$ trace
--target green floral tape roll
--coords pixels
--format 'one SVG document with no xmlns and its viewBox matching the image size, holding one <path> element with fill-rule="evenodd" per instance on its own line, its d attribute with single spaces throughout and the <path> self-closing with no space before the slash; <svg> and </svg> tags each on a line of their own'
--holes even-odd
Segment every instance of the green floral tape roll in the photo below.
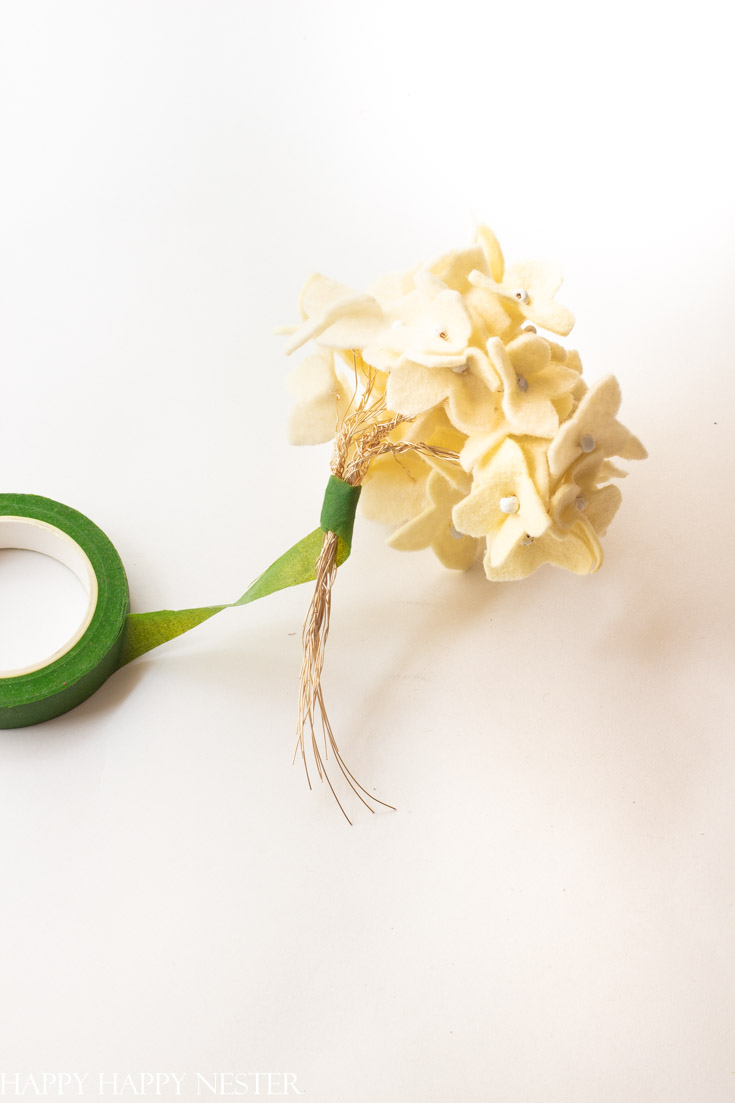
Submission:
<svg viewBox="0 0 735 1103">
<path fill-rule="evenodd" d="M 128 586 L 123 564 L 112 543 L 95 524 L 79 512 L 50 499 L 32 495 L 0 494 L 0 548 L 29 549 L 47 554 L 68 566 L 84 585 L 89 598 L 86 616 L 74 636 L 51 657 L 33 666 L 9 672 L 0 670 L 0 729 L 29 726 L 63 714 L 89 697 L 116 669 L 194 627 L 224 609 L 247 604 L 282 589 L 313 580 L 325 531 L 335 531 L 339 539 L 337 562 L 339 566 L 350 554 L 355 511 L 361 490 L 332 475 L 326 489 L 320 527 L 298 542 L 268 567 L 236 602 L 185 609 L 130 614 Z"/>
<path fill-rule="evenodd" d="M 0 672 L 0 728 L 24 727 L 58 716 L 79 704 L 92 694 L 120 664 L 129 604 L 128 585 L 123 565 L 117 552 L 105 534 L 84 515 L 55 501 L 35 495 L 0 494 L 0 548 L 21 548 L 42 552 L 62 562 L 75 573 L 87 590 L 89 600 L 86 616 L 74 636 L 54 655 L 37 665 L 10 672 Z"/>
</svg>

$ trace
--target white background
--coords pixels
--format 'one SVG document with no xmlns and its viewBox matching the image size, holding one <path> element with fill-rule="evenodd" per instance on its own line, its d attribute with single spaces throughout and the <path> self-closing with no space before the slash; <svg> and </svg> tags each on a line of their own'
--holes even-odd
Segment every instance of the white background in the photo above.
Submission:
<svg viewBox="0 0 735 1103">
<path fill-rule="evenodd" d="M 296 451 L 285 444 L 287 363 L 272 328 L 295 320 L 297 290 L 314 268 L 354 286 L 471 241 L 474 216 L 494 226 L 509 260 L 555 258 L 567 272 L 560 298 L 580 319 L 573 335 L 590 381 L 614 370 L 624 390 L 623 420 L 649 445 L 650 460 L 632 467 L 601 573 L 585 580 L 548 568 L 520 584 L 444 572 L 429 552 L 404 556 L 385 547 L 379 529 L 359 519 L 354 557 L 338 578 L 324 687 L 343 751 L 358 777 L 399 809 L 346 824 L 324 787 L 309 793 L 300 766 L 290 768 L 305 587 L 223 615 L 121 671 L 74 713 L 34 729 L 0 732 L 1 969 L 0 1065 L 4 1072 L 290 1071 L 313 1103 L 724 1103 L 735 1099 L 735 845 L 732 657 L 733 208 L 731 42 L 722 5 L 420 2 L 4 2 L 0 8 L 0 128 L 2 488 L 56 497 L 94 518 L 121 551 L 136 611 L 234 600 L 268 562 L 316 524 L 330 448 Z"/>
</svg>

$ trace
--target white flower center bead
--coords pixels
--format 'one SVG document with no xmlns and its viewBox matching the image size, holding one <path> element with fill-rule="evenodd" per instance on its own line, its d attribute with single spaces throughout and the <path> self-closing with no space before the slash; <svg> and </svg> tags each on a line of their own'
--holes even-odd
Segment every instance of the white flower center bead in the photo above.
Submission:
<svg viewBox="0 0 735 1103">
<path fill-rule="evenodd" d="M 583 495 L 579 495 L 575 501 L 575 506 L 577 510 L 582 511 L 586 508 L 587 504 L 587 498 Z"/>
<path fill-rule="evenodd" d="M 514 291 L 514 298 L 518 301 L 525 304 L 529 303 L 529 296 L 526 290 L 521 288 Z"/>
<path fill-rule="evenodd" d="M 529 386 L 528 381 L 523 375 L 517 375 L 517 385 L 519 389 L 522 393 L 527 393 Z"/>
<path fill-rule="evenodd" d="M 519 507 L 519 503 L 518 498 L 514 495 L 502 497 L 499 503 L 499 507 L 502 513 L 510 515 L 516 513 Z"/>
<path fill-rule="evenodd" d="M 595 438 L 590 434 L 583 434 L 579 440 L 579 445 L 583 453 L 590 453 L 595 450 L 596 445 Z"/>
</svg>

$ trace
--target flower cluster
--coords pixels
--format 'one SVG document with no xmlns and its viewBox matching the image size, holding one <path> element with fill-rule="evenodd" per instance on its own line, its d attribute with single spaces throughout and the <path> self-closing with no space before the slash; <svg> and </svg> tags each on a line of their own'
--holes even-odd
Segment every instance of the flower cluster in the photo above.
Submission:
<svg viewBox="0 0 735 1103">
<path fill-rule="evenodd" d="M 611 458 L 640 459 L 647 455 L 640 441 L 617 420 L 621 390 L 612 375 L 588 389 L 578 354 L 539 334 L 537 327 L 565 337 L 574 325 L 573 315 L 553 298 L 561 283 L 560 273 L 546 264 L 524 263 L 506 267 L 498 241 L 488 227 L 479 228 L 474 246 L 444 254 L 430 264 L 379 280 L 365 293 L 358 293 L 319 274 L 309 278 L 300 298 L 301 324 L 290 330 L 289 354 L 312 340 L 316 350 L 299 365 L 289 380 L 296 400 L 291 414 L 290 439 L 299 445 L 332 440 L 356 398 L 369 386 L 378 423 L 403 416 L 390 437 L 430 448 L 376 456 L 363 481 L 362 512 L 394 527 L 388 543 L 403 551 L 431 547 L 445 567 L 468 568 L 484 547 L 484 567 L 489 580 L 524 578 L 546 561 L 581 574 L 596 570 L 602 562 L 601 540 L 620 503 L 621 493 L 612 480 L 625 476 Z"/>
</svg>

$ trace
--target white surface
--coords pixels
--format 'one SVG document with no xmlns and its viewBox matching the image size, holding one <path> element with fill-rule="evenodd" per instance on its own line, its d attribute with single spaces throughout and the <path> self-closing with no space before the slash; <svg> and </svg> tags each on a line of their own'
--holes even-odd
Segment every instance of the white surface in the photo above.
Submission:
<svg viewBox="0 0 735 1103">
<path fill-rule="evenodd" d="M 300 766 L 290 769 L 304 588 L 223 615 L 115 675 L 88 703 L 54 723 L 0 735 L 0 844 L 4 890 L 0 1032 L 4 1073 L 78 1072 L 91 1099 L 98 1074 L 187 1073 L 181 1097 L 195 1099 L 195 1073 L 289 1072 L 314 1103 L 678 1103 L 731 1101 L 735 1090 L 735 1006 L 732 625 L 732 261 L 731 42 L 722 5 L 578 4 L 145 2 L 14 2 L 0 10 L 2 285 L 2 486 L 66 501 L 98 522 L 122 553 L 137 611 L 229 600 L 317 519 L 330 450 L 290 450 L 285 443 L 287 370 L 273 326 L 294 320 L 297 289 L 315 267 L 353 286 L 470 240 L 473 214 L 494 226 L 509 259 L 556 258 L 567 274 L 561 299 L 579 318 L 574 334 L 589 380 L 615 370 L 624 389 L 623 419 L 647 442 L 652 458 L 632 468 L 599 575 L 583 580 L 547 569 L 525 582 L 491 587 L 479 573 L 451 576 L 426 555 L 392 553 L 369 523 L 359 524 L 354 558 L 338 579 L 325 683 L 332 719 L 351 768 L 400 810 L 344 824 L 327 791 L 307 792 Z"/>
</svg>

